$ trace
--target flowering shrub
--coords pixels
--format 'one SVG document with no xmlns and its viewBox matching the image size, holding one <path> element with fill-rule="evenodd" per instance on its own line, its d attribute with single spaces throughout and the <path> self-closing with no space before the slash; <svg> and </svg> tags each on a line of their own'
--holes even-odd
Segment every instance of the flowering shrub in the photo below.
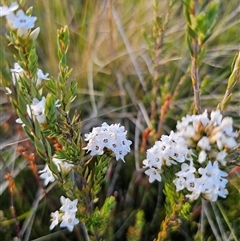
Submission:
<svg viewBox="0 0 240 241">
<path fill-rule="evenodd" d="M 150 236 L 156 240 L 171 240 L 171 234 L 184 228 L 181 220 L 190 221 L 193 205 L 208 201 L 213 205 L 220 199 L 225 199 L 229 196 L 228 183 L 229 166 L 238 165 L 239 156 L 234 161 L 230 158 L 239 152 L 239 131 L 234 126 L 234 119 L 223 114 L 231 100 L 236 85 L 239 80 L 240 54 L 235 58 L 224 96 L 213 111 L 202 111 L 201 94 L 201 85 L 199 69 L 206 52 L 206 43 L 214 29 L 216 16 L 219 10 L 219 2 L 212 0 L 209 4 L 199 3 L 202 9 L 197 13 L 196 1 L 189 0 L 182 3 L 185 13 L 187 42 L 191 61 L 189 65 L 190 71 L 184 74 L 190 76 L 192 83 L 194 104 L 182 113 L 193 113 L 177 119 L 174 125 L 166 121 L 171 110 L 172 104 L 180 93 L 183 77 L 172 94 L 168 78 L 161 75 L 159 60 L 166 35 L 170 14 L 175 3 L 170 1 L 164 21 L 158 17 L 158 1 L 154 1 L 153 6 L 154 15 L 152 35 L 143 34 L 149 50 L 149 56 L 152 67 L 148 67 L 152 81 L 148 88 L 139 71 L 138 61 L 131 55 L 132 51 L 121 26 L 118 15 L 114 7 L 111 13 L 121 36 L 140 81 L 140 85 L 144 98 L 136 100 L 128 83 L 124 87 L 119 83 L 121 96 L 125 96 L 125 88 L 137 109 L 137 114 L 127 116 L 131 121 L 127 129 L 119 119 L 116 124 L 107 124 L 107 121 L 89 131 L 83 128 L 85 113 L 72 112 L 72 103 L 79 97 L 78 82 L 70 77 L 73 70 L 67 64 L 67 54 L 70 48 L 70 33 L 67 26 L 60 28 L 57 33 L 58 73 L 57 77 L 40 69 L 36 45 L 40 32 L 40 27 L 35 27 L 38 17 L 32 16 L 33 8 L 26 9 L 25 4 L 16 2 L 6 5 L 0 6 L 0 17 L 5 17 L 8 43 L 18 52 L 7 70 L 8 77 L 4 84 L 4 89 L 18 117 L 16 121 L 34 145 L 37 154 L 41 162 L 45 162 L 42 168 L 37 167 L 36 155 L 22 148 L 18 149 L 20 154 L 27 159 L 42 192 L 37 201 L 46 196 L 55 184 L 59 187 L 61 208 L 51 208 L 49 215 L 48 231 L 53 233 L 55 229 L 64 228 L 71 234 L 77 227 L 81 232 L 76 232 L 79 240 L 124 240 L 149 240 Z M 159 181 L 158 190 L 157 204 L 149 225 L 145 223 L 149 214 L 148 206 L 152 201 L 148 190 L 155 189 L 153 181 Z M 13 201 L 11 207 L 17 230 L 16 235 L 18 239 L 28 240 L 31 231 L 20 228 Z M 11 201 L 14 197 L 16 188 L 10 171 L 5 177 L 8 183 Z M 89 74 L 88 82 L 93 110 L 97 112 L 91 74 Z M 128 180 L 127 175 L 134 160 L 135 166 L 127 192 L 121 185 Z M 187 239 L 203 240 L 203 234 L 197 231 Z M 156 220 L 161 223 L 154 232 L 154 237 L 149 234 Z M 124 174 L 122 183 L 117 183 L 122 164 Z M 138 129 L 142 129 L 142 138 L 141 149 L 139 142 Z M 123 215 L 119 220 L 113 220 L 114 212 Z M 130 140 L 133 123 L 135 127 L 135 138 Z M 135 201 L 131 196 L 135 192 L 139 192 Z M 141 195 L 141 188 L 147 190 L 147 194 Z M 159 213 L 161 199 L 165 200 Z M 128 205 L 129 209 L 137 207 L 130 215 Z M 89 73 L 93 66 L 88 62 Z M 121 75 L 119 71 L 116 75 L 119 81 Z M 145 218 L 141 209 L 145 209 Z M 140 123 L 143 118 L 147 123 Z M 214 234 L 217 240 L 220 235 Z M 93 126 L 90 119 L 88 125 Z M 163 126 L 169 124 L 165 130 Z"/>
</svg>

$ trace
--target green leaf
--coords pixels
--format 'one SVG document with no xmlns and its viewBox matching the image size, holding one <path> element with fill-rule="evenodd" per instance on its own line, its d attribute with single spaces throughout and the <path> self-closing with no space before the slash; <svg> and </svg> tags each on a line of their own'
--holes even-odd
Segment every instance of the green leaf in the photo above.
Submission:
<svg viewBox="0 0 240 241">
<path fill-rule="evenodd" d="M 224 111 L 229 104 L 231 100 L 232 96 L 232 92 L 224 101 L 224 102 L 221 107 L 221 111 Z"/>
<path fill-rule="evenodd" d="M 187 32 L 188 36 L 192 39 L 196 39 L 198 35 L 197 34 L 189 25 L 187 28 Z"/>
<path fill-rule="evenodd" d="M 50 93 L 48 93 L 46 97 L 45 108 L 45 114 L 47 122 L 47 124 L 51 126 L 51 125 L 55 125 L 57 120 L 56 107 L 55 103 L 56 101 L 55 97 Z"/>
<path fill-rule="evenodd" d="M 45 155 L 46 151 L 42 141 L 37 138 L 38 137 L 34 136 L 34 143 L 37 151 L 40 156 L 44 159 L 45 159 Z"/>
</svg>

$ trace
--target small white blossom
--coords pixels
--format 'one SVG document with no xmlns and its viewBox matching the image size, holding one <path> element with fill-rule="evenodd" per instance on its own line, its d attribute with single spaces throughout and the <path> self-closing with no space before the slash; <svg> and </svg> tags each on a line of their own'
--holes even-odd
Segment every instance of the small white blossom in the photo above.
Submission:
<svg viewBox="0 0 240 241">
<path fill-rule="evenodd" d="M 14 63 L 14 67 L 15 68 L 11 69 L 10 70 L 12 74 L 12 80 L 14 86 L 17 80 L 18 81 L 20 77 L 23 77 L 24 73 L 24 71 L 22 67 L 17 63 Z"/>
<path fill-rule="evenodd" d="M 18 35 L 24 38 L 26 38 L 28 34 L 28 30 L 33 28 L 34 26 L 34 24 L 37 19 L 37 17 L 28 16 L 22 11 L 24 10 L 18 10 L 16 14 L 16 15 L 13 13 L 8 14 L 6 17 L 9 24 L 10 28 L 14 29 L 18 29 L 17 30 Z"/>
<path fill-rule="evenodd" d="M 40 123 L 44 123 L 46 121 L 45 114 L 45 101 L 46 101 L 45 97 L 42 97 L 42 100 L 40 101 L 36 98 L 34 98 L 31 105 L 27 105 L 27 111 L 30 118 L 32 118 L 32 115 L 34 115 L 38 121 Z"/>
<path fill-rule="evenodd" d="M 95 127 L 89 134 L 85 134 L 85 141 L 89 141 L 87 145 L 84 149 L 88 151 L 90 151 L 90 155 L 92 156 L 97 155 L 102 155 L 104 152 L 104 148 L 110 149 L 115 155 L 116 156 L 116 160 L 120 159 L 124 162 L 125 162 L 124 157 L 126 154 L 130 152 L 130 146 L 132 142 L 131 141 L 126 139 L 126 132 L 124 127 L 119 124 L 113 124 L 109 126 L 107 123 L 103 123 L 101 127 Z"/>
<path fill-rule="evenodd" d="M 198 161 L 199 163 L 203 163 L 207 158 L 207 152 L 205 150 L 201 150 L 199 153 L 198 157 Z"/>
<path fill-rule="evenodd" d="M 213 126 L 219 126 L 221 123 L 222 119 L 222 115 L 220 111 L 221 110 L 216 110 L 218 111 L 212 111 L 211 114 L 211 121 L 213 124 Z"/>
<path fill-rule="evenodd" d="M 45 75 L 41 69 L 37 69 L 37 79 L 36 86 L 39 86 L 42 82 L 42 80 L 46 80 L 49 78 L 47 78 L 49 74 L 47 72 Z"/>
<path fill-rule="evenodd" d="M 184 189 L 186 186 L 185 181 L 187 180 L 182 176 L 181 176 L 177 178 L 173 181 L 174 185 L 175 183 L 176 189 L 177 192 Z"/>
<path fill-rule="evenodd" d="M 65 173 L 70 171 L 74 166 L 74 165 L 69 163 L 64 159 L 60 159 L 55 156 L 53 156 L 52 160 L 55 164 L 56 165 L 59 172 L 65 172 Z"/>
<path fill-rule="evenodd" d="M 0 17 L 6 16 L 7 15 L 11 13 L 16 10 L 19 6 L 17 2 L 12 3 L 9 7 L 5 6 L 0 6 Z"/>
<path fill-rule="evenodd" d="M 54 212 L 53 212 L 49 215 L 51 215 L 51 220 L 52 222 L 50 226 L 50 230 L 51 230 L 56 226 L 57 226 L 59 222 L 61 219 L 61 215 L 60 215 L 58 210 Z"/>
<path fill-rule="evenodd" d="M 221 165 L 225 166 L 227 162 L 226 159 L 227 153 L 224 149 L 223 151 L 218 152 L 216 156 L 216 160 L 221 163 Z"/>
<path fill-rule="evenodd" d="M 201 173 L 202 187 L 202 192 L 204 197 L 209 200 L 213 202 L 217 200 L 218 196 L 225 197 L 228 193 L 229 192 L 225 189 L 226 183 L 227 185 L 228 180 L 223 177 L 227 177 L 227 173 L 219 169 L 217 161 L 213 162 L 213 164 L 210 160 L 205 168 L 199 168 L 198 171 L 200 175 Z"/>
<path fill-rule="evenodd" d="M 160 182 L 162 180 L 161 176 L 158 171 L 154 168 L 150 168 L 146 170 L 145 173 L 145 174 L 149 176 L 149 182 L 151 183 L 155 181 L 156 180 Z"/>
<path fill-rule="evenodd" d="M 198 141 L 197 146 L 199 147 L 203 150 L 210 150 L 211 148 L 209 140 L 207 136 L 204 136 Z"/>
<path fill-rule="evenodd" d="M 193 165 L 193 161 L 189 161 L 191 162 L 189 164 L 185 163 L 184 162 L 181 166 L 181 171 L 177 172 L 176 175 L 176 176 L 181 177 L 186 177 L 190 174 L 191 174 L 195 173 L 196 169 Z"/>
<path fill-rule="evenodd" d="M 64 228 L 65 226 L 71 233 L 73 230 L 74 226 L 78 224 L 79 222 L 79 220 L 75 217 L 75 213 L 68 213 L 70 212 L 66 213 L 62 216 L 62 221 L 60 225 L 60 227 Z"/>
<path fill-rule="evenodd" d="M 48 166 L 46 163 L 44 169 L 39 171 L 38 173 L 42 174 L 39 177 L 44 180 L 44 184 L 46 187 L 49 183 L 54 182 L 55 179 L 52 172 Z"/>
<path fill-rule="evenodd" d="M 77 209 L 77 204 L 78 200 L 76 199 L 72 201 L 68 198 L 66 198 L 63 196 L 61 196 L 60 200 L 62 205 L 63 206 L 59 209 L 65 212 L 66 213 L 76 213 Z"/>
</svg>

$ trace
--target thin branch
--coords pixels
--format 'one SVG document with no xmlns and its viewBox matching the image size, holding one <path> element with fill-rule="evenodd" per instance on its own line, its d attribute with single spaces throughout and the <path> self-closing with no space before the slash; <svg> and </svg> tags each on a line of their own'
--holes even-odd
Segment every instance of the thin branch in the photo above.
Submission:
<svg viewBox="0 0 240 241">
<path fill-rule="evenodd" d="M 199 47 L 198 42 L 195 38 L 192 42 L 193 46 L 193 56 L 191 56 L 192 63 L 191 68 L 191 75 L 192 83 L 194 94 L 194 100 L 196 111 L 199 115 L 202 112 L 201 109 L 200 90 L 200 86 L 199 69 L 197 63 L 197 58 L 199 50 Z"/>
</svg>

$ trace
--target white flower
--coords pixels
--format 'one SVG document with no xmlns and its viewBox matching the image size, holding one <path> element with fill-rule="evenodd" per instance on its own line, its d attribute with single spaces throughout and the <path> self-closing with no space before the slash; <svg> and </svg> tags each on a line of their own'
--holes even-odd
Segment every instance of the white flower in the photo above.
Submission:
<svg viewBox="0 0 240 241">
<path fill-rule="evenodd" d="M 207 155 L 206 151 L 202 150 L 199 152 L 198 158 L 198 162 L 201 163 L 202 163 L 207 159 Z"/>
<path fill-rule="evenodd" d="M 211 114 L 211 121 L 213 124 L 213 126 L 219 126 L 222 120 L 222 115 L 220 111 L 221 110 L 215 110 L 217 111 L 212 111 Z"/>
<path fill-rule="evenodd" d="M 217 200 L 218 196 L 225 197 L 228 193 L 227 189 L 225 189 L 226 183 L 227 185 L 228 180 L 223 177 L 227 177 L 227 173 L 223 171 L 220 170 L 218 166 L 218 162 L 216 160 L 213 164 L 210 160 L 205 168 L 200 168 L 198 169 L 198 173 L 202 175 L 200 179 L 202 180 L 202 192 L 204 197 L 209 200 L 213 202 Z"/>
<path fill-rule="evenodd" d="M 68 198 L 66 198 L 63 196 L 61 196 L 60 200 L 62 204 L 62 207 L 59 209 L 65 212 L 66 213 L 76 213 L 77 209 L 77 204 L 78 200 L 76 199 L 72 201 Z"/>
<path fill-rule="evenodd" d="M 226 159 L 227 153 L 224 149 L 223 151 L 218 152 L 216 156 L 216 160 L 220 162 L 221 164 L 221 165 L 225 166 L 227 162 Z"/>
<path fill-rule="evenodd" d="M 69 163 L 64 159 L 60 159 L 55 156 L 53 156 L 52 160 L 55 164 L 56 165 L 59 172 L 69 172 L 74 166 L 74 165 Z"/>
<path fill-rule="evenodd" d="M 202 180 L 200 178 L 196 178 L 194 174 L 189 174 L 186 179 L 185 182 L 185 189 L 186 187 L 188 191 L 192 192 L 191 194 L 187 194 L 186 197 L 190 199 L 190 201 L 196 200 L 201 194 L 202 190 Z"/>
<path fill-rule="evenodd" d="M 42 99 L 40 102 L 38 99 L 34 98 L 31 105 L 27 105 L 27 111 L 30 118 L 32 118 L 32 115 L 34 115 L 37 119 L 39 123 L 44 123 L 46 120 L 45 115 L 44 111 L 45 113 L 45 101 L 46 101 L 45 97 L 42 97 Z"/>
<path fill-rule="evenodd" d="M 174 185 L 175 183 L 176 189 L 177 192 L 184 189 L 186 185 L 185 183 L 186 179 L 182 176 L 181 176 L 177 178 L 173 181 Z"/>
<path fill-rule="evenodd" d="M 72 232 L 75 225 L 79 223 L 79 220 L 75 217 L 75 213 L 68 213 L 70 212 L 66 213 L 62 216 L 62 221 L 60 225 L 60 227 L 63 227 L 61 228 L 65 227 L 71 232 Z"/>
<path fill-rule="evenodd" d="M 218 166 L 218 162 L 216 161 L 212 163 L 210 160 L 205 168 L 200 168 L 199 167 L 198 172 L 203 176 L 201 177 L 206 176 L 209 178 L 210 177 L 217 177 L 219 179 L 223 178 L 221 177 L 226 177 L 228 174 L 225 172 L 220 170 Z"/>
<path fill-rule="evenodd" d="M 184 163 L 181 165 L 181 171 L 177 172 L 175 175 L 179 177 L 186 177 L 190 174 L 191 174 L 195 173 L 196 169 L 193 165 L 193 163 L 194 162 L 190 161 L 190 164 Z"/>
<path fill-rule="evenodd" d="M 210 150 L 211 148 L 209 140 L 207 136 L 204 136 L 198 141 L 197 146 L 198 146 L 203 150 Z"/>
<path fill-rule="evenodd" d="M 44 185 L 46 186 L 49 184 L 47 183 L 54 182 L 55 179 L 52 172 L 48 166 L 46 163 L 44 169 L 39 171 L 38 173 L 42 174 L 39 177 L 44 180 Z"/>
<path fill-rule="evenodd" d="M 16 10 L 19 6 L 17 2 L 12 3 L 9 7 L 5 6 L 0 6 L 0 17 L 5 16 L 11 13 Z"/>
<path fill-rule="evenodd" d="M 149 168 L 149 169 L 145 171 L 145 174 L 149 176 L 149 182 L 151 183 L 155 181 L 156 180 L 158 180 L 160 183 L 161 179 L 162 181 L 161 176 L 158 171 L 154 168 Z"/>
<path fill-rule="evenodd" d="M 124 162 L 125 162 L 124 157 L 126 154 L 130 152 L 130 146 L 132 142 L 131 141 L 126 139 L 126 132 L 124 127 L 119 124 L 113 124 L 109 126 L 107 123 L 103 123 L 101 127 L 97 127 L 93 128 L 92 132 L 88 134 L 85 134 L 85 141 L 89 141 L 87 145 L 84 149 L 88 151 L 92 151 L 90 153 L 90 155 L 94 156 L 95 155 L 102 155 L 104 152 L 104 148 L 110 149 L 115 155 L 116 156 L 116 160 L 120 159 Z"/>
<path fill-rule="evenodd" d="M 157 169 L 161 169 L 162 165 L 161 145 L 161 142 L 159 141 L 157 141 L 153 147 L 147 150 L 147 159 L 145 159 L 143 163 L 148 167 L 156 167 Z"/>
<path fill-rule="evenodd" d="M 24 37 L 22 38 L 26 38 L 28 34 L 28 30 L 33 28 L 34 26 L 34 24 L 37 19 L 37 17 L 28 16 L 22 11 L 24 10 L 18 10 L 16 14 L 16 15 L 13 13 L 11 13 L 6 16 L 8 22 L 10 26 L 10 28 L 19 30 L 17 31 L 18 35 Z"/>
<path fill-rule="evenodd" d="M 48 78 L 47 77 L 49 74 L 48 73 L 44 74 L 41 69 L 37 69 L 37 79 L 36 86 L 40 85 L 42 81 L 43 80 L 47 80 Z"/>
<path fill-rule="evenodd" d="M 16 81 L 18 81 L 20 77 L 23 77 L 24 71 L 22 67 L 17 63 L 14 63 L 14 68 L 9 70 L 12 72 L 12 81 L 15 86 Z"/>
<path fill-rule="evenodd" d="M 231 117 L 225 117 L 222 121 L 219 127 L 220 127 L 220 129 L 226 136 L 231 137 L 237 137 L 237 135 L 233 130 L 233 121 Z"/>
<path fill-rule="evenodd" d="M 51 230 L 57 225 L 58 225 L 60 218 L 61 220 L 61 215 L 60 215 L 58 210 L 56 211 L 51 213 L 51 220 L 52 222 L 50 226 L 50 230 Z"/>
</svg>

